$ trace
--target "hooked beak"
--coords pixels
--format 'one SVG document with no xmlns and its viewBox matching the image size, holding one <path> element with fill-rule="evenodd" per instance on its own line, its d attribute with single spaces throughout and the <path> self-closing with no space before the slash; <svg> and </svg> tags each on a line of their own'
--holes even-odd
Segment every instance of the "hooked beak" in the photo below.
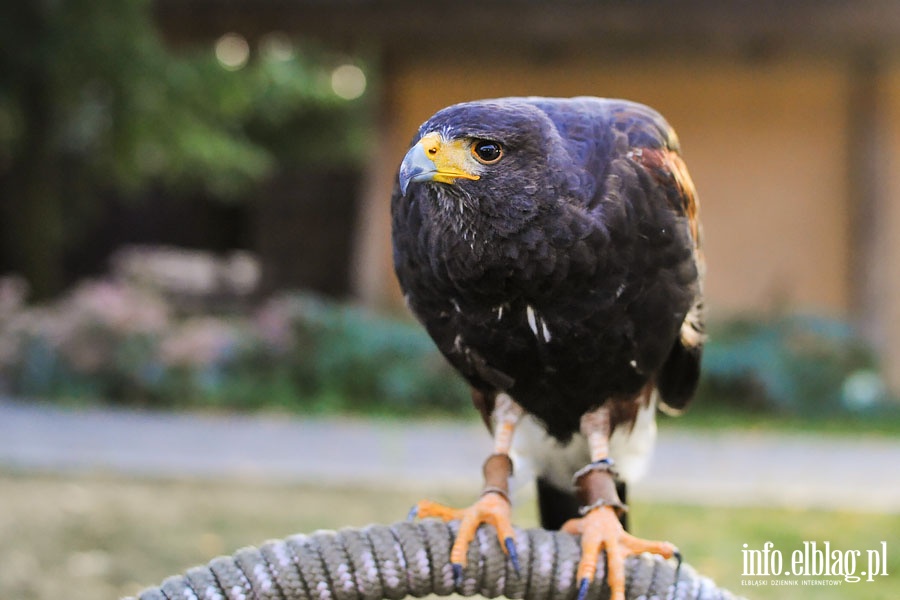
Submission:
<svg viewBox="0 0 900 600">
<path fill-rule="evenodd" d="M 399 173 L 399 181 L 401 194 L 405 195 L 408 187 L 411 182 L 420 182 L 432 180 L 434 176 L 438 171 L 437 167 L 433 161 L 429 158 L 421 144 L 416 144 L 407 153 L 402 162 Z"/>
<path fill-rule="evenodd" d="M 401 194 L 405 195 L 410 183 L 433 181 L 444 183 L 452 183 L 457 179 L 479 180 L 480 176 L 470 170 L 474 161 L 470 156 L 470 151 L 465 140 L 456 140 L 446 141 L 437 133 L 429 133 L 421 138 L 407 153 L 402 162 L 399 173 L 399 181 Z"/>
</svg>

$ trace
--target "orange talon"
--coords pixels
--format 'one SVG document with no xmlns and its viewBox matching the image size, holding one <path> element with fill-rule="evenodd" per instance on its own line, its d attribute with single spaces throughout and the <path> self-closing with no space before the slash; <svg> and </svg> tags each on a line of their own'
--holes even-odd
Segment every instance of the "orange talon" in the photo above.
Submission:
<svg viewBox="0 0 900 600">
<path fill-rule="evenodd" d="M 462 518 L 462 509 L 453 508 L 428 500 L 422 500 L 417 503 L 411 516 L 422 518 L 426 518 L 431 517 L 438 518 L 446 522 Z"/>
<path fill-rule="evenodd" d="M 484 523 L 494 526 L 503 549 L 510 557 L 517 572 L 518 570 L 518 560 L 514 550 L 510 552 L 515 535 L 511 522 L 511 510 L 510 503 L 504 495 L 498 492 L 488 491 L 471 506 L 464 509 L 451 508 L 428 500 L 420 501 L 417 505 L 416 515 L 421 518 L 435 517 L 445 521 L 460 520 L 460 527 L 450 553 L 450 562 L 464 568 L 467 563 L 466 555 L 470 544 L 474 539 L 479 526 Z"/>
<path fill-rule="evenodd" d="M 625 600 L 625 559 L 628 555 L 646 552 L 660 555 L 667 559 L 675 556 L 677 549 L 670 542 L 650 541 L 637 538 L 625 532 L 614 509 L 609 506 L 601 506 L 592 509 L 584 517 L 567 521 L 562 527 L 562 531 L 581 536 L 582 556 L 577 569 L 577 578 L 579 582 L 579 600 L 583 599 L 590 583 L 595 577 L 597 564 L 601 550 L 606 550 L 607 558 L 607 580 L 610 590 L 610 600 Z"/>
</svg>

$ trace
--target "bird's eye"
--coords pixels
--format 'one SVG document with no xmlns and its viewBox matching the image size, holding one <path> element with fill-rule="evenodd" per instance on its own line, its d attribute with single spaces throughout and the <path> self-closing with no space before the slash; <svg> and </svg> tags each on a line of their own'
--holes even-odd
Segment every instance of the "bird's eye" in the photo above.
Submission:
<svg viewBox="0 0 900 600">
<path fill-rule="evenodd" d="M 499 143 L 486 140 L 480 140 L 473 143 L 472 148 L 472 153 L 478 161 L 484 164 L 493 164 L 499 161 L 503 155 L 503 148 Z"/>
</svg>

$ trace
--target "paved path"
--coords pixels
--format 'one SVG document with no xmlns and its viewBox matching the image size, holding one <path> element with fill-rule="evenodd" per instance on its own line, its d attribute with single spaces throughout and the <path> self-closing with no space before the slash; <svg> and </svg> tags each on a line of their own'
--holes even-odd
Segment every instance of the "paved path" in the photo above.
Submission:
<svg viewBox="0 0 900 600">
<path fill-rule="evenodd" d="M 142 476 L 257 479 L 322 484 L 354 484 L 474 489 L 480 484 L 480 466 L 491 445 L 480 423 L 405 423 L 336 419 L 297 420 L 284 417 L 208 416 L 99 409 L 77 410 L 0 399 L 0 468 L 57 472 L 99 472 Z M 853 440 L 841 437 L 752 433 L 663 431 L 660 437 L 651 471 L 633 490 L 633 496 L 686 503 L 839 508 L 900 513 L 900 441 L 883 438 Z"/>
</svg>

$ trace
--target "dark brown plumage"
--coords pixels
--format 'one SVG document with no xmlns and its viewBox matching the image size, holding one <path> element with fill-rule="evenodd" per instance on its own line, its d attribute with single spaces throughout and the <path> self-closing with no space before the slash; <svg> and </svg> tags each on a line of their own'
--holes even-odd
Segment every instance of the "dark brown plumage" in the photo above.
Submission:
<svg viewBox="0 0 900 600">
<path fill-rule="evenodd" d="M 624 598 L 624 554 L 646 552 L 677 557 L 673 544 L 636 539 L 624 531 L 624 484 L 642 468 L 654 438 L 653 412 L 657 397 L 671 408 L 684 408 L 696 389 L 703 341 L 702 268 L 696 195 L 672 129 L 656 111 L 629 101 L 598 99 L 505 98 L 454 105 L 435 114 L 420 129 L 401 165 L 391 204 L 395 269 L 410 309 L 423 324 L 443 354 L 471 385 L 475 403 L 494 433 L 494 454 L 486 461 L 484 494 L 473 506 L 461 511 L 424 501 L 417 506 L 421 515 L 462 520 L 450 557 L 458 577 L 462 573 L 466 549 L 479 523 L 494 523 L 515 567 L 517 560 L 507 494 L 513 431 L 531 415 L 546 433 L 525 429 L 526 447 L 536 473 L 542 524 L 582 535 L 582 555 L 578 568 L 579 600 L 585 599 L 601 548 L 619 550 L 608 554 L 608 578 L 613 599 Z"/>
<path fill-rule="evenodd" d="M 411 185 L 409 175 L 402 172 L 392 200 L 395 269 L 410 306 L 447 358 L 489 404 L 496 391 L 505 391 L 545 424 L 551 435 L 565 442 L 578 429 L 580 416 L 603 403 L 630 403 L 647 383 L 656 383 L 664 402 L 681 409 L 693 393 L 699 372 L 701 322 L 697 206 L 693 186 L 681 159 L 675 134 L 659 114 L 642 105 L 621 100 L 513 98 L 456 105 L 440 111 L 422 126 L 414 142 L 431 132 L 470 145 L 482 140 L 498 144 L 504 155 L 494 164 L 481 166 L 477 180 L 430 181 Z M 679 335 L 692 306 L 694 338 Z M 621 406 L 617 413 L 626 418 L 632 412 Z"/>
</svg>

